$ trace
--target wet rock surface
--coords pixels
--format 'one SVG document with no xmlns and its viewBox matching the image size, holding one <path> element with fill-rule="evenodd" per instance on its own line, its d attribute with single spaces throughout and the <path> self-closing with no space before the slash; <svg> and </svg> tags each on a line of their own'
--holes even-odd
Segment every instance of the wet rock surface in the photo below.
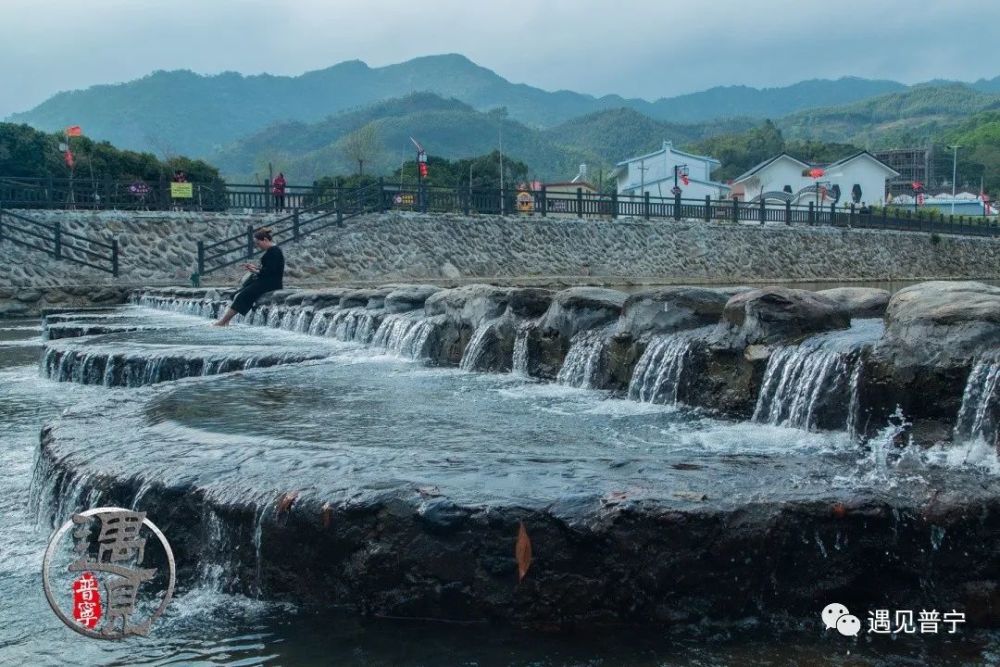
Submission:
<svg viewBox="0 0 1000 667">
<path fill-rule="evenodd" d="M 837 328 L 848 317 L 838 303 L 806 293 L 757 290 L 732 297 L 741 307 L 713 328 L 693 306 L 678 319 L 657 320 L 659 305 L 629 315 L 626 295 L 608 290 L 524 290 L 481 285 L 434 291 L 395 285 L 340 294 L 338 305 L 316 308 L 316 293 L 292 290 L 273 294 L 247 321 L 370 345 L 437 364 L 504 373 L 522 362 L 528 374 L 592 388 L 612 388 L 639 401 L 696 405 L 760 424 L 722 422 L 684 409 L 625 409 L 604 398 L 577 398 L 516 376 L 488 376 L 416 367 L 349 346 L 332 346 L 321 360 L 212 378 L 187 377 L 68 413 L 44 431 L 38 484 L 51 499 L 71 494 L 129 506 L 136 501 L 163 519 L 184 576 L 196 576 L 194 563 L 217 562 L 231 590 L 322 605 L 334 600 L 362 613 L 458 620 L 500 620 L 529 625 L 587 626 L 620 623 L 683 627 L 816 612 L 816 598 L 892 606 L 949 605 L 976 611 L 981 623 L 996 619 L 984 590 L 998 583 L 988 555 L 1000 534 L 1000 484 L 992 472 L 954 468 L 895 447 L 908 436 L 902 427 L 864 449 L 845 433 L 809 433 L 845 423 L 846 391 L 861 356 L 895 340 L 878 325 L 855 331 Z M 889 309 L 888 325 L 926 321 L 958 328 L 968 344 L 989 339 L 990 295 L 977 288 L 963 316 L 932 307 L 950 301 L 932 284 Z M 218 291 L 181 288 L 147 291 L 135 298 L 210 317 L 226 302 Z M 801 395 L 815 402 L 815 416 L 791 403 L 758 415 L 762 390 L 775 402 L 798 381 Z M 519 584 L 514 546 L 523 523 L 534 553 L 526 577 Z M 657 294 L 699 307 L 717 308 L 722 297 L 691 292 Z M 816 399 L 825 369 L 837 369 L 836 402 Z M 926 420 L 910 432 L 947 440 L 947 431 Z M 807 416 L 801 430 L 773 427 L 798 411 Z M 858 410 L 871 412 L 875 403 L 861 391 Z M 392 302 L 414 304 L 411 310 L 388 312 Z M 210 529 L 220 535 L 211 545 L 201 539 Z M 679 322 L 703 326 L 667 332 Z M 632 386 L 640 367 L 648 381 Z M 101 431 L 112 416 L 116 433 Z M 257 338 L 256 327 L 237 327 Z M 565 375 L 572 363 L 582 375 Z"/>
<path fill-rule="evenodd" d="M 955 422 L 962 403 L 964 389 L 977 359 L 1000 350 L 1000 288 L 976 282 L 927 282 L 906 288 L 894 294 L 886 312 L 886 332 L 867 360 L 862 379 L 862 391 L 867 423 L 880 424 L 899 408 L 904 419 L 913 420 L 917 428 L 945 434 Z"/>
<path fill-rule="evenodd" d="M 640 291 L 629 295 L 625 303 L 618 329 L 622 333 L 626 333 L 636 337 L 651 333 L 668 333 L 717 323 L 722 315 L 724 308 L 732 295 L 725 290 L 695 287 L 667 287 Z"/>
<path fill-rule="evenodd" d="M 201 324 L 177 323 L 177 317 L 158 326 L 149 324 L 148 313 L 124 310 L 111 317 L 83 319 L 74 324 L 69 317 L 61 323 L 47 323 L 44 331 L 47 338 L 40 366 L 42 376 L 53 380 L 110 386 L 136 387 L 194 376 L 210 375 L 322 358 L 329 353 L 321 341 L 289 339 L 271 332 L 253 333 L 244 329 L 218 330 Z"/>
<path fill-rule="evenodd" d="M 641 417 L 605 442 L 578 442 L 576 429 L 594 434 L 587 411 L 559 417 L 559 410 L 521 421 L 490 418 L 494 410 L 518 414 L 520 403 L 493 398 L 467 404 L 483 421 L 482 445 L 442 440 L 436 449 L 406 438 L 383 442 L 380 425 L 354 426 L 351 442 L 331 438 L 330 395 L 315 388 L 353 377 L 331 367 L 256 371 L 236 378 L 186 379 L 167 387 L 141 389 L 96 409 L 72 410 L 43 431 L 40 481 L 54 498 L 69 492 L 128 507 L 137 500 L 171 538 L 183 580 L 190 580 L 204 561 L 221 563 L 231 590 L 304 603 L 347 605 L 360 613 L 439 619 L 504 621 L 521 625 L 579 627 L 623 623 L 704 629 L 756 618 L 817 613 L 816 600 L 837 599 L 846 604 L 969 609 L 974 623 L 996 622 L 986 590 L 997 583 L 991 553 L 1000 535 L 1000 483 L 991 475 L 927 468 L 903 485 L 864 479 L 864 457 L 852 449 L 802 451 L 775 443 L 766 454 L 699 453 L 663 447 L 628 453 L 607 446 L 643 425 Z M 231 429 L 204 402 L 224 400 L 228 394 L 250 397 L 260 420 Z M 399 424 L 406 400 L 380 398 L 370 374 L 353 391 L 380 404 L 386 429 Z M 533 557 L 526 576 L 519 583 L 514 548 L 522 524 L 531 542 Z M 433 410 L 449 403 L 451 375 L 419 391 Z M 324 421 L 279 444 L 266 440 L 295 421 L 308 422 L 322 414 Z M 531 434 L 544 422 L 563 444 L 539 443 Z M 437 413 L 434 440 L 462 414 Z M 123 435 L 109 437 L 99 414 L 113 416 Z M 403 393 L 425 386 L 405 377 L 392 374 Z M 208 530 L 220 531 L 225 549 L 202 539 Z M 285 395 L 288 402 L 267 410 L 270 392 Z M 234 455 L 247 463 L 233 469 Z"/>
<path fill-rule="evenodd" d="M 835 301 L 845 308 L 852 318 L 872 318 L 883 317 L 888 306 L 890 294 L 887 290 L 871 288 L 853 287 L 843 287 L 817 291 L 816 293 Z"/>
<path fill-rule="evenodd" d="M 850 324 L 850 315 L 840 304 L 833 300 L 805 290 L 772 287 L 740 293 L 729 299 L 724 308 L 719 334 L 720 342 L 736 347 L 759 344 L 772 344 L 799 340 L 810 334 L 837 329 L 846 329 Z"/>
<path fill-rule="evenodd" d="M 359 290 L 286 290 L 268 295 L 250 317 L 252 323 L 380 346 L 439 365 L 489 372 L 514 372 L 579 387 L 610 390 L 657 402 L 667 399 L 747 420 L 757 412 L 765 379 L 770 383 L 766 400 L 797 401 L 795 408 L 767 408 L 769 415 L 798 415 L 813 428 L 847 428 L 868 435 L 885 426 L 899 405 L 924 443 L 950 439 L 974 358 L 953 353 L 986 353 L 992 334 L 991 287 L 962 283 L 926 283 L 901 293 L 899 305 L 887 314 L 888 330 L 875 332 L 876 339 L 845 333 L 845 343 L 799 355 L 793 351 L 805 341 L 846 329 L 851 322 L 843 305 L 818 293 L 780 288 L 753 289 L 669 288 L 627 295 L 602 288 L 572 288 L 561 291 L 476 285 L 450 289 L 395 285 Z M 169 298 L 193 313 L 214 317 L 225 307 L 225 293 L 214 289 L 163 288 L 141 292 L 157 303 Z M 969 403 L 970 419 L 992 433 L 992 416 L 986 422 L 975 414 L 991 414 L 991 368 L 982 367 L 983 387 L 973 398 L 984 405 L 981 409 Z M 932 355 L 947 352 L 957 360 L 925 372 L 907 360 L 915 354 Z M 683 328 L 709 322 L 725 295 L 731 294 L 716 327 Z M 385 304 L 392 293 L 417 296 L 388 300 L 412 309 L 390 314 Z M 957 326 L 958 343 L 951 346 L 945 326 Z M 338 305 L 317 308 L 306 303 L 329 303 L 339 295 Z M 847 293 L 851 298 L 878 296 L 855 290 Z M 964 315 L 957 314 L 956 303 L 971 303 Z M 811 396 L 794 398 L 800 384 Z M 634 383 L 638 367 L 644 375 L 641 386 Z M 934 393 L 916 391 L 921 386 L 935 387 Z M 786 366 L 769 372 L 773 360 Z M 829 390 L 839 393 L 835 401 L 824 395 Z M 981 296 L 967 299 L 969 290 Z M 850 386 L 850 398 L 840 396 Z M 923 338 L 936 342 L 921 346 Z"/>
</svg>

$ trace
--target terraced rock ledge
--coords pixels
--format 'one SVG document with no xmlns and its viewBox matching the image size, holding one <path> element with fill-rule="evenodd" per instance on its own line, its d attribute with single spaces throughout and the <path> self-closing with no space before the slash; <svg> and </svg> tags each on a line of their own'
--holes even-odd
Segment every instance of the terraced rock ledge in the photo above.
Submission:
<svg viewBox="0 0 1000 667">
<path fill-rule="evenodd" d="M 352 608 L 359 613 L 448 620 L 494 620 L 535 626 L 654 625 L 687 633 L 746 622 L 793 623 L 834 600 L 853 608 L 958 608 L 977 626 L 999 621 L 997 548 L 1000 544 L 1000 481 L 994 461 L 998 406 L 996 359 L 999 290 L 975 283 L 926 283 L 889 295 L 741 289 L 671 288 L 630 295 L 592 287 L 553 291 L 476 285 L 447 290 L 417 284 L 368 289 L 290 290 L 272 294 L 237 329 L 269 326 L 327 339 L 322 359 L 140 387 L 69 411 L 43 430 L 33 489 L 39 513 L 55 518 L 84 503 L 143 507 L 171 538 L 184 582 L 209 578 L 226 589 L 271 598 Z M 178 288 L 138 291 L 134 303 L 213 318 L 227 302 L 222 292 Z M 917 382 L 940 393 L 893 404 L 885 396 L 919 394 Z M 515 556 L 522 526 L 531 546 L 531 559 Z"/>
</svg>

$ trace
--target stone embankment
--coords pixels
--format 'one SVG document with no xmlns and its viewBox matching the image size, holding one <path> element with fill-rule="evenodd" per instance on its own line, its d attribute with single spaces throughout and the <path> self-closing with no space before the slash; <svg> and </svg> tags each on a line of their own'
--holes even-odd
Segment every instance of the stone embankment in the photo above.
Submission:
<svg viewBox="0 0 1000 667">
<path fill-rule="evenodd" d="M 720 222 L 567 219 L 398 213 L 364 215 L 291 244 L 279 238 L 286 248 L 288 284 L 297 286 L 399 282 L 423 282 L 451 286 L 477 282 L 548 286 L 572 284 L 632 285 L 653 284 L 730 284 L 771 281 L 872 281 L 967 278 L 1000 279 L 1000 239 L 935 237 L 920 233 Z M 88 285 L 140 286 L 187 283 L 197 264 L 197 241 L 211 242 L 245 231 L 247 225 L 265 226 L 277 219 L 274 215 L 114 212 L 24 211 L 26 215 L 44 222 L 60 221 L 65 230 L 107 241 L 117 237 L 121 251 L 120 278 L 1 241 L 0 288 L 41 288 Z M 232 285 L 240 272 L 233 268 L 206 275 L 204 284 Z"/>
</svg>

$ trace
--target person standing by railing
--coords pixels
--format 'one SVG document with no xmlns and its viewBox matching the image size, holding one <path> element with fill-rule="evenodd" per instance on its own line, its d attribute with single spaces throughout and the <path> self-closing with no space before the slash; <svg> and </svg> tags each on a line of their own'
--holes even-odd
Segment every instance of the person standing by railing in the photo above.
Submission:
<svg viewBox="0 0 1000 667">
<path fill-rule="evenodd" d="M 285 200 L 286 180 L 281 171 L 274 180 L 272 186 L 272 193 L 274 197 L 275 209 L 279 211 L 283 210 L 285 206 Z"/>
</svg>

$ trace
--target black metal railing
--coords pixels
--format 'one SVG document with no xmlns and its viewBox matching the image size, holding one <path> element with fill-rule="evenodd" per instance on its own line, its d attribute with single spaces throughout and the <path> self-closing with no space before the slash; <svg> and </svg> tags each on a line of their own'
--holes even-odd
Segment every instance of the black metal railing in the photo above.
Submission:
<svg viewBox="0 0 1000 667">
<path fill-rule="evenodd" d="M 385 210 L 383 192 L 377 184 L 365 188 L 339 191 L 333 198 L 323 198 L 320 202 L 306 208 L 296 209 L 289 215 L 267 224 L 276 242 L 289 243 L 328 228 L 342 225 L 344 221 L 367 212 Z M 248 224 L 245 231 L 212 243 L 198 242 L 197 251 L 198 275 L 203 276 L 252 258 L 254 254 L 254 224 Z"/>
<path fill-rule="evenodd" d="M 0 207 L 0 243 L 7 242 L 44 253 L 56 259 L 71 262 L 109 273 L 116 277 L 119 273 L 119 252 L 117 238 L 106 242 L 63 229 L 60 222 L 46 223 L 32 218 L 22 213 L 15 213 Z"/>
</svg>

